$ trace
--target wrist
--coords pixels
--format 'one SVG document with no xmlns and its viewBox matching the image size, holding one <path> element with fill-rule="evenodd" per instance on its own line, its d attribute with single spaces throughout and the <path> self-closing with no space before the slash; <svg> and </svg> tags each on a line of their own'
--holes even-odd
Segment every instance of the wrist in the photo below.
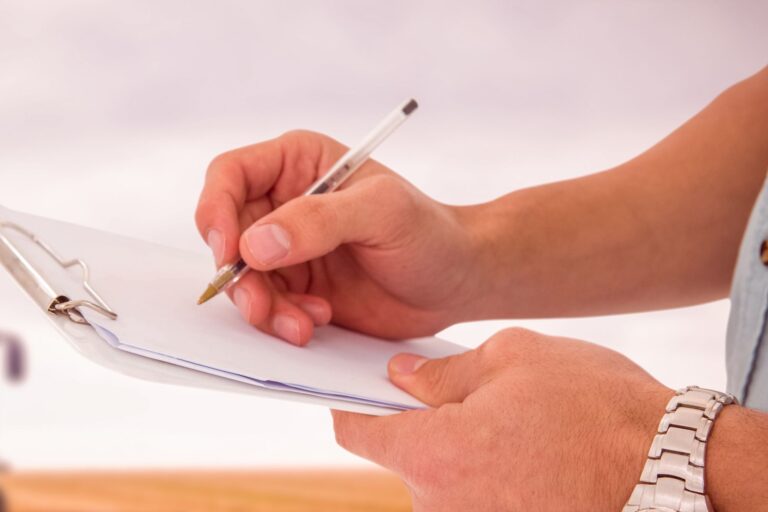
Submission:
<svg viewBox="0 0 768 512">
<path fill-rule="evenodd" d="M 608 485 L 609 498 L 607 510 L 621 510 L 633 490 L 646 463 L 648 453 L 654 438 L 657 434 L 660 421 L 665 412 L 666 405 L 675 394 L 675 390 L 655 382 L 652 386 L 633 387 L 631 396 L 627 396 L 625 400 L 632 400 L 635 405 L 624 414 L 624 420 L 625 428 L 615 430 L 622 433 L 614 449 L 623 455 L 624 459 L 613 463 L 611 468 L 607 470 L 607 475 L 613 475 L 612 485 Z"/>
<path fill-rule="evenodd" d="M 525 191 L 518 191 L 489 202 L 475 205 L 456 207 L 456 215 L 468 237 L 471 248 L 473 273 L 478 293 L 473 308 L 473 320 L 500 318 L 511 318 L 536 315 L 527 315 L 526 307 L 519 299 L 525 297 L 525 303 L 536 302 L 536 282 L 542 282 L 531 270 L 537 267 L 530 262 L 536 261 L 535 249 L 538 245 L 528 234 L 537 230 L 530 228 L 530 209 L 525 197 Z"/>
<path fill-rule="evenodd" d="M 768 464 L 768 415 L 740 406 L 725 407 L 713 427 L 708 447 L 705 475 L 707 490 L 714 509 L 718 512 L 749 510 L 760 510 L 765 507 L 768 496 L 768 475 L 766 471 Z"/>
</svg>

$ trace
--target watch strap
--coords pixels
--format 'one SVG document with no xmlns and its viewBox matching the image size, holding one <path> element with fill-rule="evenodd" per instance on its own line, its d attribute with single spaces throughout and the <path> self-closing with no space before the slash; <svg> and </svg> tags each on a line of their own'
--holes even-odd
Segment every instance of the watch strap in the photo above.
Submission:
<svg viewBox="0 0 768 512">
<path fill-rule="evenodd" d="M 712 390 L 692 386 L 680 390 L 669 402 L 652 444 L 640 479 L 622 512 L 713 512 L 712 507 L 705 493 L 705 457 L 707 442 L 715 419 L 724 406 L 737 401 L 732 395 Z"/>
</svg>

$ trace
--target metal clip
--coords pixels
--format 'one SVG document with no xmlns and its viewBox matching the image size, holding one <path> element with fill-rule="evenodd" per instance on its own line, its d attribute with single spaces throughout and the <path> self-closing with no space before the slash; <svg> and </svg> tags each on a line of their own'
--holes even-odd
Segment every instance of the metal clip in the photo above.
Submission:
<svg viewBox="0 0 768 512">
<path fill-rule="evenodd" d="M 27 237 L 42 249 L 65 270 L 74 266 L 80 266 L 82 273 L 82 286 L 92 298 L 94 302 L 86 300 L 72 300 L 65 296 L 55 292 L 49 284 L 9 239 L 0 233 L 0 260 L 17 280 L 43 308 L 52 313 L 66 316 L 77 324 L 89 324 L 78 308 L 85 307 L 93 310 L 113 320 L 117 319 L 117 314 L 97 292 L 90 283 L 90 272 L 86 263 L 80 259 L 64 259 L 49 245 L 41 239 L 26 229 L 14 223 L 0 220 L 0 228 L 6 228 L 14 230 Z"/>
</svg>

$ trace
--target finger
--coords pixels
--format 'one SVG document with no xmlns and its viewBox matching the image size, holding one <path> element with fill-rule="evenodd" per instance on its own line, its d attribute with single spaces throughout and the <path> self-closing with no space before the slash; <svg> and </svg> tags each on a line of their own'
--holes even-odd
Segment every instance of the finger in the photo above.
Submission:
<svg viewBox="0 0 768 512">
<path fill-rule="evenodd" d="M 351 187 L 329 194 L 301 197 L 293 200 L 267 215 L 245 231 L 240 241 L 240 254 L 252 269 L 267 270 L 299 263 L 323 256 L 342 244 L 349 243 L 373 244 L 379 243 L 396 244 L 398 236 L 407 231 L 404 227 L 418 221 L 412 188 L 402 180 L 392 175 L 379 175 L 367 178 Z"/>
<path fill-rule="evenodd" d="M 257 198 L 265 194 L 276 181 L 281 171 L 283 162 L 283 147 L 277 138 L 272 140 L 224 153 L 213 160 L 208 169 L 204 187 L 199 200 L 195 217 L 198 230 L 213 251 L 218 265 L 238 259 L 239 221 L 239 214 L 249 196 Z"/>
<path fill-rule="evenodd" d="M 509 368 L 527 364 L 543 357 L 542 348 L 552 343 L 551 338 L 529 330 L 517 328 L 510 328 L 496 333 L 477 348 L 457 355 L 431 360 L 415 354 L 398 354 L 391 359 L 388 366 L 389 375 L 392 382 L 426 404 L 436 407 L 448 403 L 461 403 L 471 394 Z"/>
<path fill-rule="evenodd" d="M 272 295 L 272 309 L 269 317 L 266 321 L 256 325 L 259 329 L 272 335 L 283 339 L 297 346 L 304 346 L 311 340 L 314 329 L 314 323 L 312 318 L 301 308 L 290 301 L 282 294 L 275 292 Z"/>
<path fill-rule="evenodd" d="M 328 301 L 323 298 L 307 294 L 300 294 L 288 292 L 284 294 L 289 301 L 303 310 L 312 320 L 315 326 L 321 326 L 326 325 L 330 322 L 332 315 L 332 308 Z"/>
<path fill-rule="evenodd" d="M 218 265 L 237 260 L 238 235 L 243 231 L 235 232 L 233 220 L 248 201 L 261 201 L 268 192 L 273 205 L 268 201 L 270 208 L 283 203 L 303 193 L 315 179 L 348 149 L 330 137 L 307 131 L 290 131 L 277 138 L 224 153 L 213 160 L 208 169 L 204 188 L 201 194 L 196 213 L 196 223 L 201 234 L 214 251 Z"/>
<path fill-rule="evenodd" d="M 270 196 L 275 207 L 282 205 L 292 199 L 301 195 L 321 176 L 328 172 L 349 148 L 337 141 L 325 135 L 305 130 L 294 130 L 284 134 L 277 139 L 283 149 L 283 170 L 270 190 Z M 366 177 L 386 172 L 381 165 L 365 165 L 345 181 L 341 187 L 345 188 Z M 248 198 L 254 198 L 253 193 Z"/>
<path fill-rule="evenodd" d="M 249 272 L 236 285 L 231 293 L 233 299 L 244 319 L 262 331 L 298 346 L 304 346 L 309 342 L 313 334 L 314 320 L 305 310 L 292 302 L 284 295 L 278 292 L 267 280 L 266 276 L 257 272 Z M 317 299 L 316 303 L 323 299 Z"/>
<path fill-rule="evenodd" d="M 492 369 L 481 359 L 479 351 L 471 350 L 460 354 L 443 358 L 431 360 L 415 354 L 398 354 L 389 361 L 388 370 L 391 381 L 396 385 L 416 398 L 428 405 L 436 407 L 449 403 L 461 403 L 470 394 L 489 381 L 493 376 Z"/>
<path fill-rule="evenodd" d="M 273 292 L 273 288 L 267 280 L 268 275 L 258 272 L 248 272 L 242 276 L 238 282 L 227 290 L 228 294 L 237 307 L 242 317 L 249 323 L 255 325 L 263 323 L 267 320 L 272 309 Z"/>
<path fill-rule="evenodd" d="M 430 411 L 408 411 L 389 416 L 375 416 L 332 410 L 335 434 L 337 443 L 350 452 L 398 473 L 404 473 L 404 466 L 413 456 L 428 436 L 427 422 Z"/>
</svg>

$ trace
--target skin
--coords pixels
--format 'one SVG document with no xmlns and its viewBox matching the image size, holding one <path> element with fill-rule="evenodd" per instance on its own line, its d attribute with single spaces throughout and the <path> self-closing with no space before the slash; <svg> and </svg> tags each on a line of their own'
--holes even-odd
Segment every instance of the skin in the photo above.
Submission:
<svg viewBox="0 0 768 512">
<path fill-rule="evenodd" d="M 435 202 L 381 164 L 371 160 L 339 191 L 324 196 L 298 197 L 347 148 L 327 137 L 309 132 L 291 132 L 273 140 L 225 153 L 211 163 L 197 213 L 197 224 L 220 265 L 243 257 L 252 271 L 230 293 L 247 322 L 300 346 L 310 341 L 313 327 L 331 321 L 349 328 L 394 339 L 434 333 L 453 323 L 477 319 L 592 315 L 658 309 L 710 301 L 727 296 L 741 237 L 768 165 L 768 68 L 725 91 L 701 112 L 645 153 L 612 169 L 573 180 L 517 191 L 486 204 L 459 208 Z M 476 350 L 442 360 L 424 361 L 410 355 L 395 356 L 388 367 L 392 381 L 433 408 L 382 418 L 333 412 L 339 444 L 400 474 L 411 490 L 416 510 L 620 510 L 636 482 L 666 402 L 673 393 L 623 356 L 589 343 L 515 330 L 500 332 Z M 720 415 L 708 444 L 706 484 L 716 510 L 768 510 L 768 415 L 731 405 Z"/>
<path fill-rule="evenodd" d="M 457 321 L 468 320 L 477 314 L 470 305 L 482 293 L 482 283 L 474 282 L 470 273 L 477 256 L 471 235 L 456 209 L 433 201 L 383 165 L 370 160 L 336 192 L 320 196 L 297 197 L 348 149 L 330 138 L 312 132 L 296 131 L 266 142 L 232 151 L 216 158 L 210 165 L 196 215 L 198 228 L 205 239 L 210 240 L 212 230 L 222 234 L 223 246 L 216 258 L 219 264 L 233 262 L 241 255 L 251 268 L 264 272 L 248 272 L 230 294 L 247 293 L 247 304 L 237 304 L 246 320 L 260 328 L 301 346 L 311 339 L 313 326 L 326 324 L 332 317 L 335 324 L 375 335 L 394 339 L 432 334 Z M 265 265 L 253 252 L 247 241 L 249 232 L 278 224 L 290 241 L 290 251 L 282 258 Z M 285 316 L 298 327 L 286 336 L 274 329 Z"/>
<path fill-rule="evenodd" d="M 376 417 L 332 411 L 338 444 L 399 474 L 410 489 L 415 512 L 452 510 L 621 511 L 640 475 L 664 407 L 675 392 L 659 383 L 633 362 L 613 351 L 583 341 L 546 336 L 522 329 L 508 329 L 493 336 L 478 349 L 453 357 L 428 361 L 413 355 L 398 355 L 389 363 L 390 380 L 433 408 L 383 417 Z M 768 479 L 764 468 L 768 467 L 768 416 L 742 407 L 728 406 L 717 419 L 708 444 L 706 485 L 716 511 L 768 511 Z"/>
<path fill-rule="evenodd" d="M 390 379 L 435 409 L 408 412 L 392 417 L 368 417 L 334 411 L 337 441 L 344 447 L 399 474 L 410 488 L 415 510 L 563 510 L 564 504 L 574 503 L 574 510 L 621 510 L 641 472 L 647 450 L 648 433 L 654 431 L 665 403 L 674 393 L 650 377 L 646 372 L 620 354 L 582 341 L 550 337 L 520 329 L 508 329 L 495 335 L 479 348 L 456 357 L 430 361 L 404 355 L 389 363 Z M 378 443 L 369 443 L 368 433 L 375 433 Z M 409 373 L 415 363 L 423 363 L 416 373 Z M 581 409 L 587 397 L 589 410 Z M 626 402 L 634 407 L 616 407 Z"/>
</svg>

